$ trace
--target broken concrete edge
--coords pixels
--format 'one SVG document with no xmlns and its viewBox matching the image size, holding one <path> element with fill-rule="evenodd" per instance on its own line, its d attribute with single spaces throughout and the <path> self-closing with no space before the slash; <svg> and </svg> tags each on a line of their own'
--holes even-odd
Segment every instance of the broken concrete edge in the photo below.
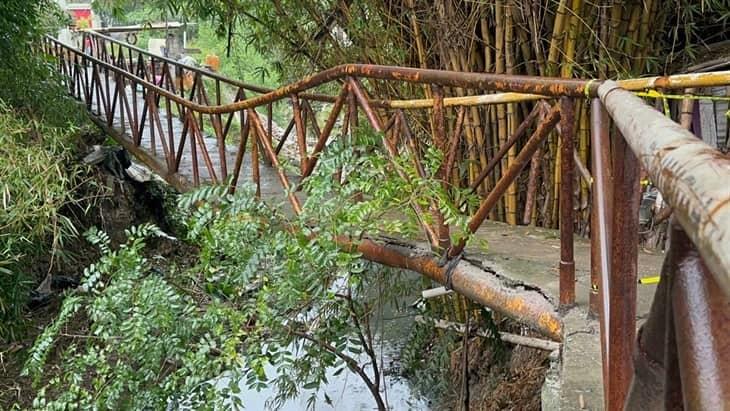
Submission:
<svg viewBox="0 0 730 411">
<path fill-rule="evenodd" d="M 536 287 L 510 280 L 509 276 L 485 266 L 483 262 L 471 259 L 467 257 L 458 262 L 451 276 L 451 285 L 453 290 L 475 302 L 502 314 L 516 321 L 529 326 L 554 341 L 561 342 L 563 338 L 563 328 L 561 316 L 549 297 Z M 381 237 L 366 238 L 356 243 L 351 238 L 339 237 L 336 241 L 347 251 L 360 253 L 365 259 L 391 267 L 406 269 L 422 274 L 441 284 L 447 284 L 446 267 L 439 264 L 438 257 L 429 249 L 423 246 L 397 239 Z M 128 136 L 119 132 L 97 117 L 89 116 L 100 128 L 178 191 L 184 192 L 194 188 L 188 181 L 177 173 L 168 172 L 167 165 L 145 149 L 136 145 Z"/>
<path fill-rule="evenodd" d="M 599 332 L 600 328 L 599 322 L 591 317 L 585 307 L 574 307 L 563 313 L 564 333 L 564 339 L 561 345 L 560 356 L 550 357 L 550 368 L 547 373 L 541 392 L 542 408 L 547 410 L 578 411 L 586 409 L 596 410 L 604 409 L 603 376 L 601 369 L 601 357 Z"/>
<path fill-rule="evenodd" d="M 451 280 L 452 288 L 458 293 L 493 310 L 531 327 L 554 341 L 561 342 L 563 338 L 563 326 L 561 317 L 555 305 L 543 294 L 530 287 L 515 286 L 504 273 L 498 273 L 482 264 L 462 259 L 454 269 Z M 388 238 L 365 238 L 356 244 L 345 238 L 338 238 L 337 241 L 344 245 L 348 244 L 351 251 L 355 250 L 367 259 L 387 266 L 406 269 L 420 273 L 441 284 L 447 283 L 445 266 L 440 266 L 437 257 L 428 249 L 410 242 Z"/>
</svg>

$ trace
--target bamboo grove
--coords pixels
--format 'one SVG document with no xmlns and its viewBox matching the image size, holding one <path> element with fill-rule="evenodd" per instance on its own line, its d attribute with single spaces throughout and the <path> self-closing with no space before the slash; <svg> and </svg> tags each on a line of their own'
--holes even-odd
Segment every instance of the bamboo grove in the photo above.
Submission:
<svg viewBox="0 0 730 411">
<path fill-rule="evenodd" d="M 599 0 L 590 2 L 583 0 L 437 0 L 275 0 L 268 2 L 249 0 L 232 0 L 216 3 L 187 0 L 157 0 L 156 4 L 167 15 L 211 20 L 228 45 L 241 41 L 273 59 L 284 83 L 310 73 L 345 63 L 368 63 L 460 71 L 572 78 L 617 79 L 652 74 L 673 74 L 685 71 L 698 57 L 712 52 L 712 45 L 728 38 L 724 28 L 730 15 L 730 4 L 723 0 Z M 466 108 L 461 116 L 456 109 L 446 109 L 447 136 L 458 129 L 462 135 L 452 183 L 457 187 L 475 186 L 480 194 L 485 194 L 511 163 L 529 133 L 519 128 L 524 121 L 534 128 L 533 102 L 517 102 Z M 535 155 L 526 173 L 513 185 L 489 217 L 511 223 L 557 227 L 560 156 L 560 133 L 554 133 Z M 587 104 L 583 102 L 577 107 L 574 126 L 577 133 L 575 160 L 579 170 L 574 203 L 579 210 L 576 231 L 587 235 L 590 198 L 587 170 L 590 166 Z M 378 98 L 431 98 L 434 90 L 417 87 L 396 89 L 371 81 L 367 86 Z M 423 126 L 414 131 L 424 145 L 431 145 L 434 123 L 426 116 L 410 120 Z M 490 166 L 490 161 L 516 133 L 516 141 L 488 178 L 480 182 L 480 172 Z M 482 90 L 440 90 L 445 96 L 482 95 Z M 123 13 L 125 5 L 134 8 L 134 0 L 106 5 L 110 12 Z M 98 7 L 112 2 L 98 1 Z"/>
<path fill-rule="evenodd" d="M 352 62 L 408 66 L 469 72 L 483 72 L 571 78 L 621 78 L 683 72 L 698 56 L 712 49 L 706 45 L 726 39 L 723 29 L 730 5 L 723 1 L 645 1 L 520 0 L 470 1 L 456 0 L 424 1 L 414 0 L 341 0 L 324 2 L 307 0 L 276 0 L 271 2 L 232 1 L 218 11 L 206 10 L 220 25 L 220 31 L 232 41 L 244 41 L 271 54 L 274 45 L 280 70 L 292 79 L 308 72 Z M 523 102 L 468 107 L 462 112 L 446 107 L 447 136 L 457 130 L 462 134 L 452 183 L 458 187 L 475 186 L 480 194 L 486 193 L 511 163 L 529 132 L 519 129 L 523 122 L 534 129 L 535 103 Z M 560 185 L 560 133 L 554 133 L 535 155 L 527 171 L 512 186 L 489 217 L 510 223 L 558 227 L 558 189 Z M 574 205 L 579 209 L 575 230 L 587 235 L 590 200 L 589 178 L 584 171 L 590 166 L 588 106 L 582 101 L 576 109 L 575 124 L 576 136 L 574 157 L 578 167 Z M 428 88 L 393 89 L 373 81 L 367 87 L 383 98 L 431 98 L 435 91 Z M 423 126 L 414 132 L 425 146 L 431 143 L 434 124 L 429 115 L 413 121 Z M 490 160 L 516 135 L 516 142 L 501 161 L 490 166 Z M 482 95 L 483 90 L 436 90 L 447 96 Z M 480 183 L 480 172 L 491 166 L 495 171 Z"/>
</svg>

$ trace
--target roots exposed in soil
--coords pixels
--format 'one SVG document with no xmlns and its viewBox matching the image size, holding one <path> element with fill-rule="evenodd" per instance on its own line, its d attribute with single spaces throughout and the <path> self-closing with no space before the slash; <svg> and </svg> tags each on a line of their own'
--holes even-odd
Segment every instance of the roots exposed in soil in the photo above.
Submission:
<svg viewBox="0 0 730 411">
<path fill-rule="evenodd" d="M 481 337 L 469 337 L 467 362 L 470 410 L 541 410 L 541 391 L 549 365 L 549 353 L 543 350 L 513 345 Z M 414 383 L 414 388 L 433 401 L 433 410 L 463 410 L 464 367 L 463 356 L 463 338 L 461 334 L 434 328 L 429 325 L 417 324 L 415 330 L 405 348 L 403 354 L 405 375 Z M 500 328 L 504 331 L 520 333 L 519 327 L 511 323 L 503 323 Z"/>
</svg>

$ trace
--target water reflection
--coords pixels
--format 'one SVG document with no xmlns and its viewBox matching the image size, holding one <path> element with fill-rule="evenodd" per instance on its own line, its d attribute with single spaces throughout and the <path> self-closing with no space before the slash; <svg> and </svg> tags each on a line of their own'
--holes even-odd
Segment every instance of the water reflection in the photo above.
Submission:
<svg viewBox="0 0 730 411">
<path fill-rule="evenodd" d="M 380 362 L 385 376 L 385 390 L 381 386 L 382 395 L 391 410 L 430 410 L 429 401 L 414 392 L 409 381 L 399 375 L 399 358 L 402 347 L 406 342 L 414 324 L 412 316 L 414 312 L 409 308 L 398 310 L 389 304 L 383 307 L 383 321 L 373 321 L 377 332 L 375 336 L 378 353 L 382 358 Z M 335 367 L 327 370 L 327 384 L 322 386 L 316 394 L 316 410 L 360 411 L 377 409 L 376 403 L 366 385 L 359 376 L 347 369 L 335 377 Z M 276 389 L 272 387 L 259 391 L 248 389 L 244 381 L 238 384 L 242 391 L 237 395 L 242 399 L 246 410 L 267 410 L 269 401 L 276 396 Z M 283 411 L 298 411 L 307 409 L 308 402 L 314 390 L 303 390 L 298 397 L 285 403 L 281 409 Z M 273 379 L 278 375 L 275 367 L 267 366 L 265 370 L 268 377 Z M 370 360 L 364 353 L 357 358 L 362 365 Z M 405 297 L 402 302 L 413 301 L 414 297 Z M 372 370 L 368 369 L 368 374 L 372 375 Z M 407 307 L 407 303 L 398 305 Z M 326 398 L 332 401 L 327 403 Z"/>
</svg>

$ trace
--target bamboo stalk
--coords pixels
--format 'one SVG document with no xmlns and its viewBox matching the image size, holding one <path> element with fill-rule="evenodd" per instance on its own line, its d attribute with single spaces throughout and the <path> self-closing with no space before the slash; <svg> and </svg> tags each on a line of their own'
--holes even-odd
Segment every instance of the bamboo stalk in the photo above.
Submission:
<svg viewBox="0 0 730 411">
<path fill-rule="evenodd" d="M 560 0 L 556 11 L 552 34 L 548 54 L 546 75 L 551 76 L 558 72 L 557 62 L 559 57 L 559 49 L 563 42 L 565 19 L 566 21 L 566 14 L 567 0 Z"/>
<path fill-rule="evenodd" d="M 506 29 L 505 25 L 506 19 L 504 13 L 504 2 L 500 0 L 495 1 L 495 20 L 496 24 L 495 43 L 495 73 L 500 74 L 505 72 L 505 41 Z M 505 146 L 508 132 L 507 126 L 506 109 L 504 105 L 497 105 L 497 127 L 498 147 Z M 498 202 L 502 210 L 498 210 L 498 218 L 503 219 L 509 212 L 509 206 L 507 202 L 504 198 L 500 198 Z M 508 166 L 508 158 L 503 158 L 500 164 L 500 170 L 507 170 Z M 505 216 L 500 211 L 504 210 Z"/>
<path fill-rule="evenodd" d="M 581 214 L 580 221 L 583 228 L 587 227 L 589 220 L 589 212 L 590 194 L 589 190 L 590 184 L 588 177 L 583 171 L 588 169 L 586 167 L 589 158 L 588 154 L 589 146 L 589 118 L 587 105 L 582 100 L 578 104 L 580 117 L 578 131 L 577 168 L 584 178 L 580 182 L 580 193 L 579 210 Z M 585 233 L 585 230 L 580 231 Z"/>
<path fill-rule="evenodd" d="M 505 40 L 505 68 L 507 74 L 514 74 L 514 50 L 513 46 L 514 40 L 514 27 L 511 2 L 507 4 L 505 12 L 506 27 Z M 507 189 L 506 198 L 506 222 L 511 225 L 517 225 L 517 183 L 513 182 Z M 515 132 L 518 126 L 519 119 L 515 109 L 515 104 L 509 103 L 506 106 L 507 126 L 507 132 L 511 135 Z M 514 144 L 508 151 L 507 158 L 507 168 L 511 167 L 515 160 L 517 149 Z"/>
</svg>

